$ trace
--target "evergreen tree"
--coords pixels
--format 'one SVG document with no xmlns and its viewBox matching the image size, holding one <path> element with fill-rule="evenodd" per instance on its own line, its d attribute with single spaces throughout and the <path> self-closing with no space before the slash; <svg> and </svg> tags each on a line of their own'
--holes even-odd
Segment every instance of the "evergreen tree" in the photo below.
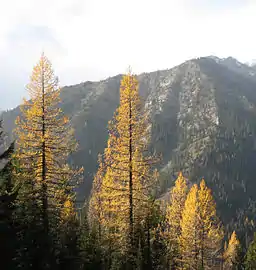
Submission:
<svg viewBox="0 0 256 270">
<path fill-rule="evenodd" d="M 134 244 L 138 247 L 137 250 L 137 259 L 136 263 L 137 269 L 157 269 L 161 265 L 157 266 L 157 261 L 162 263 L 163 255 L 164 257 L 163 250 L 158 250 L 158 245 L 164 246 L 160 242 L 164 239 L 160 235 L 161 231 L 158 229 L 163 220 L 163 216 L 161 211 L 159 202 L 152 198 L 149 202 L 148 207 L 148 211 L 145 218 L 140 225 L 135 228 L 135 238 L 137 242 Z"/>
<path fill-rule="evenodd" d="M 104 167 L 101 155 L 99 155 L 98 164 L 99 162 L 99 167 L 97 172 L 94 178 L 91 193 L 91 197 L 89 203 L 88 218 L 90 226 L 90 228 L 94 230 L 95 231 L 97 231 L 99 240 L 101 240 L 103 212 L 102 205 L 103 205 L 102 198 L 102 182 L 104 175 Z"/>
<path fill-rule="evenodd" d="M 170 257 L 171 269 L 176 269 L 178 264 L 179 256 L 179 249 L 178 240 L 180 236 L 181 232 L 181 226 L 180 222 L 182 217 L 182 213 L 184 208 L 185 202 L 187 195 L 188 189 L 186 181 L 181 172 L 180 172 L 178 177 L 175 183 L 175 186 L 171 189 L 170 196 L 170 203 L 167 207 L 167 212 L 166 214 L 168 234 L 167 239 L 168 237 L 168 244 Z"/>
<path fill-rule="evenodd" d="M 150 242 L 151 248 L 151 253 L 152 269 L 168 269 L 169 267 L 169 254 L 168 243 L 166 240 L 165 230 L 166 228 L 165 214 L 163 210 L 163 206 L 159 203 L 155 203 L 153 210 L 153 216 L 151 234 Z"/>
<path fill-rule="evenodd" d="M 60 242 L 61 248 L 60 246 L 59 262 L 59 266 L 61 270 L 67 269 L 79 269 L 79 250 L 78 246 L 79 230 L 79 225 L 76 213 L 74 207 L 74 198 L 68 197 L 65 201 L 61 210 L 61 219 L 59 231 L 60 231 Z"/>
<path fill-rule="evenodd" d="M 17 196 L 17 193 L 19 189 L 18 185 L 15 185 L 14 180 L 12 174 L 12 164 L 11 155 L 13 154 L 14 146 L 14 142 L 5 150 L 4 143 L 4 133 L 2 129 L 2 120 L 0 120 L 0 151 L 4 150 L 0 154 L 0 166 L 2 167 L 0 171 L 0 240 L 0 252 L 2 257 L 1 264 L 2 269 L 14 269 L 15 265 L 13 261 L 16 254 L 16 250 L 18 242 L 16 236 L 16 231 L 15 222 L 13 217 L 14 207 L 14 202 Z"/>
<path fill-rule="evenodd" d="M 19 246 L 18 244 L 17 253 L 15 259 L 16 264 L 17 268 L 26 269 L 45 269 L 44 261 L 42 259 L 42 252 L 44 252 L 44 244 L 45 242 L 44 235 L 42 232 L 42 223 L 41 219 L 40 206 L 37 200 L 34 199 L 35 195 L 32 185 L 20 178 L 23 182 L 18 194 L 17 198 L 15 202 L 15 206 L 14 217 L 17 224 L 17 235 Z"/>
<path fill-rule="evenodd" d="M 94 227 L 89 227 L 87 216 L 85 214 L 85 216 L 80 226 L 78 243 L 79 251 L 80 265 L 80 269 L 87 270 L 92 269 L 110 269 L 106 267 L 107 263 L 104 263 L 105 259 L 104 255 L 102 252 L 101 247 L 101 243 L 98 238 L 99 234 L 98 234 L 97 230 L 94 229 Z M 106 268 L 103 268 L 103 264 L 104 266 Z"/>
<path fill-rule="evenodd" d="M 256 269 L 256 233 L 254 233 L 254 238 L 250 245 L 249 245 L 246 256 L 245 265 L 245 269 L 248 270 L 252 270 Z"/>
</svg>

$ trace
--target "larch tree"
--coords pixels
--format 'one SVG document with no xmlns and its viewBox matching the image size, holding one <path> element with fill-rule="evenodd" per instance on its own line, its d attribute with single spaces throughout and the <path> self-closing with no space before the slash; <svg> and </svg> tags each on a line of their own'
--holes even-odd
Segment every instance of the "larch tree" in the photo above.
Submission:
<svg viewBox="0 0 256 270">
<path fill-rule="evenodd" d="M 70 183 L 80 174 L 81 170 L 72 170 L 67 163 L 67 158 L 69 154 L 76 150 L 77 144 L 73 137 L 74 131 L 68 118 L 64 116 L 60 107 L 60 88 L 58 84 L 58 79 L 54 74 L 51 63 L 43 53 L 38 63 L 34 66 L 30 81 L 26 88 L 30 96 L 30 100 L 25 100 L 21 107 L 21 116 L 16 118 L 16 127 L 15 131 L 17 147 L 14 157 L 18 159 L 20 169 L 17 173 L 17 177 L 23 181 L 23 186 L 26 187 L 24 198 L 25 201 L 30 197 L 38 210 L 42 224 L 43 232 L 45 241 L 45 245 L 49 245 L 48 241 L 51 230 L 56 230 L 56 227 L 61 217 L 61 211 L 63 204 L 70 192 Z M 55 220 L 57 224 L 51 224 Z"/>
<path fill-rule="evenodd" d="M 108 239 L 114 239 L 119 246 L 119 250 L 129 254 L 127 257 L 128 264 L 133 263 L 136 255 L 136 247 L 137 240 L 135 236 L 136 229 L 148 215 L 148 205 L 149 197 L 153 188 L 155 175 L 152 169 L 156 159 L 147 153 L 149 136 L 148 116 L 141 103 L 138 91 L 138 82 L 134 75 L 129 74 L 122 77 L 120 92 L 120 105 L 109 125 L 109 134 L 108 145 L 104 153 L 104 160 L 105 170 L 102 185 L 101 194 L 103 203 L 102 208 L 104 214 L 103 219 L 105 235 L 108 235 Z"/>
<path fill-rule="evenodd" d="M 171 269 L 175 269 L 178 264 L 179 250 L 179 245 L 178 240 L 180 236 L 181 232 L 181 222 L 182 214 L 184 207 L 188 191 L 188 187 L 185 179 L 181 172 L 180 172 L 174 186 L 170 192 L 170 202 L 167 206 L 166 213 L 166 218 L 167 222 L 166 226 L 168 231 L 167 234 L 167 238 L 169 249 Z"/>
<path fill-rule="evenodd" d="M 203 269 L 211 269 L 216 264 L 220 262 L 219 257 L 220 259 L 221 253 L 221 247 L 223 236 L 223 231 L 216 213 L 216 205 L 212 196 L 211 191 L 206 185 L 204 179 L 203 179 L 200 184 L 198 192 L 198 225 L 199 247 L 199 253 L 200 267 Z"/>
<path fill-rule="evenodd" d="M 96 215 L 100 216 L 101 214 L 102 216 L 101 220 L 97 219 L 98 225 L 101 229 L 101 240 L 104 254 L 107 259 L 107 267 L 111 267 L 111 254 L 118 250 L 125 253 L 124 241 L 123 237 L 125 232 L 120 227 L 124 225 L 122 222 L 122 204 L 121 199 L 123 198 L 122 189 L 119 185 L 118 181 L 116 180 L 116 176 L 112 167 L 117 167 L 116 162 L 112 159 L 114 155 L 112 146 L 114 145 L 113 141 L 117 139 L 110 132 L 108 137 L 107 147 L 104 152 L 104 164 L 111 164 L 111 166 L 104 166 L 104 170 L 103 177 L 101 181 L 101 186 L 96 188 L 100 189 L 99 194 L 95 189 L 95 193 L 91 197 L 89 205 L 92 206 L 96 200 L 96 196 L 101 202 L 101 207 L 100 212 Z M 93 186 L 96 187 L 98 179 L 97 176 L 103 172 L 100 172 L 101 168 L 99 166 L 99 170 L 94 180 Z M 100 220 L 103 223 L 99 224 Z"/>
<path fill-rule="evenodd" d="M 231 270 L 236 269 L 237 266 L 239 262 L 239 257 L 240 243 L 238 239 L 235 231 L 234 230 L 229 240 L 227 248 L 224 252 L 223 258 L 224 260 L 224 269 Z"/>
<path fill-rule="evenodd" d="M 181 234 L 179 238 L 179 247 L 181 258 L 181 263 L 178 269 L 198 270 L 199 264 L 199 253 L 198 230 L 198 221 L 197 217 L 198 207 L 198 187 L 195 183 L 190 190 L 187 197 L 182 215 L 181 223 Z"/>
</svg>

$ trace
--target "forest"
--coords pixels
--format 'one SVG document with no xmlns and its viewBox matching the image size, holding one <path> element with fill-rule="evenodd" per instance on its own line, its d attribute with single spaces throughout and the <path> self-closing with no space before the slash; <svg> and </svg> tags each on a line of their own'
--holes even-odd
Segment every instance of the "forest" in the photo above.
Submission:
<svg viewBox="0 0 256 270">
<path fill-rule="evenodd" d="M 138 90 L 138 81 L 131 71 L 122 77 L 120 89 L 120 104 L 108 126 L 108 138 L 106 148 L 98 157 L 98 169 L 94 177 L 90 196 L 81 209 L 77 209 L 75 189 L 83 179 L 85 168 L 73 167 L 68 157 L 79 148 L 70 119 L 64 115 L 60 107 L 61 102 L 59 82 L 47 57 L 43 54 L 33 69 L 29 82 L 26 87 L 30 97 L 21 104 L 21 116 L 16 118 L 15 140 L 8 146 L 2 120 L 0 124 L 0 217 L 1 269 L 37 269 L 41 270 L 52 269 L 84 269 L 175 269 L 193 270 L 214 269 L 241 269 L 256 270 L 256 232 L 247 246 L 242 240 L 243 236 L 233 231 L 227 231 L 218 215 L 211 189 L 206 184 L 206 179 L 198 179 L 198 184 L 192 184 L 180 171 L 166 201 L 159 197 L 159 173 L 156 165 L 161 161 L 161 157 L 153 152 L 150 146 L 151 125 L 150 116 L 145 109 Z"/>
</svg>

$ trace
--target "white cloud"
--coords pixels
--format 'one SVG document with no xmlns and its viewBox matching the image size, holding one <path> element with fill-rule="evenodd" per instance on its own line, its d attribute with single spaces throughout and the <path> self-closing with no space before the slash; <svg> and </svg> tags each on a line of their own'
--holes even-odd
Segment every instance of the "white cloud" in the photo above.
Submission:
<svg viewBox="0 0 256 270">
<path fill-rule="evenodd" d="M 213 54 L 222 57 L 232 55 L 242 61 L 248 61 L 255 58 L 256 38 L 254 32 L 254 26 L 256 22 L 256 3 L 252 0 L 205 1 L 201 0 L 97 0 L 9 0 L 2 3 L 0 22 L 0 86 L 5 84 L 5 89 L 0 88 L 1 96 L 6 92 L 6 88 L 11 87 L 8 91 L 18 94 L 15 102 L 9 98 L 7 103 L 1 106 L 9 106 L 13 103 L 17 104 L 24 93 L 23 86 L 28 81 L 28 75 L 43 49 L 52 62 L 62 85 L 78 83 L 87 80 L 95 80 L 124 72 L 130 64 L 135 72 L 140 72 L 168 68 L 190 58 Z M 10 80 L 16 80 L 14 87 Z"/>
</svg>

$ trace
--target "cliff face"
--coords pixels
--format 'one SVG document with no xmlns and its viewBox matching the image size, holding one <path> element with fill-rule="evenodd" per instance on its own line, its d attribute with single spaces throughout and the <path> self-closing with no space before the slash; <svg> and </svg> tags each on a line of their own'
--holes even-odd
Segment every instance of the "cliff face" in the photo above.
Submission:
<svg viewBox="0 0 256 270">
<path fill-rule="evenodd" d="M 223 214 L 224 219 L 228 220 L 237 213 L 238 217 L 242 211 L 247 211 L 249 216 L 253 216 L 254 202 L 256 198 L 256 183 L 254 177 L 254 165 L 256 159 L 256 72 L 254 68 L 240 63 L 233 58 L 221 59 L 214 57 L 207 57 L 191 60 L 169 70 L 140 74 L 138 77 L 141 95 L 145 103 L 145 109 L 150 110 L 151 118 L 152 148 L 157 152 L 162 153 L 162 162 L 159 168 L 161 175 L 160 191 L 163 195 L 172 185 L 178 171 L 182 170 L 188 179 L 192 182 L 198 182 L 203 177 L 214 192 L 218 207 Z M 119 75 L 100 82 L 88 82 L 63 88 L 61 95 L 63 101 L 62 106 L 65 113 L 71 117 L 80 146 L 79 151 L 70 158 L 70 162 L 84 166 L 86 172 L 84 181 L 78 189 L 78 197 L 80 201 L 89 194 L 93 175 L 97 168 L 97 155 L 102 153 L 107 141 L 107 125 L 119 103 L 119 90 L 121 75 Z M 19 108 L 3 113 L 6 128 L 10 133 L 14 126 L 14 120 L 19 113 Z"/>
</svg>

